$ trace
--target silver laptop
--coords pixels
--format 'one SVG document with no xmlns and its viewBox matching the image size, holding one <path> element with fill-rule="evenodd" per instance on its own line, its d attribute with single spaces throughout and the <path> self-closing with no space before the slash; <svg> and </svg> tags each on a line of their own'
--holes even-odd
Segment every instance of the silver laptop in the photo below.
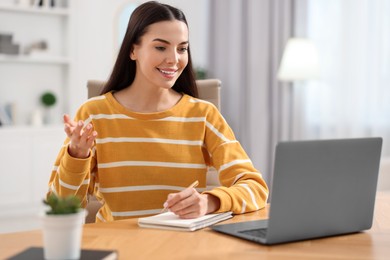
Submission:
<svg viewBox="0 0 390 260">
<path fill-rule="evenodd" d="M 358 139 L 346 139 L 286 142 L 279 143 L 276 148 L 275 162 L 270 209 L 268 220 L 262 220 L 216 225 L 212 227 L 213 230 L 237 237 L 263 244 L 275 244 L 317 238 L 357 232 L 370 229 L 372 224 L 382 142 L 382 138 L 360 138 Z"/>
</svg>

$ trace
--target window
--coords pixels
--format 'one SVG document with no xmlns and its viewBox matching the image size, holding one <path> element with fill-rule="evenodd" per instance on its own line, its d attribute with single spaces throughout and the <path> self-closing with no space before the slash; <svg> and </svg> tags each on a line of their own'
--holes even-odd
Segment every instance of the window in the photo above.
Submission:
<svg viewBox="0 0 390 260">
<path fill-rule="evenodd" d="M 390 1 L 382 0 L 329 0 L 325 1 L 307 0 L 307 13 L 306 36 L 315 42 L 319 51 L 321 66 L 321 79 L 315 82 L 308 82 L 303 86 L 297 86 L 295 104 L 300 104 L 299 113 L 302 118 L 295 120 L 299 125 L 294 138 L 335 138 L 373 136 L 380 136 L 384 138 L 383 155 L 390 156 L 390 15 Z"/>
</svg>

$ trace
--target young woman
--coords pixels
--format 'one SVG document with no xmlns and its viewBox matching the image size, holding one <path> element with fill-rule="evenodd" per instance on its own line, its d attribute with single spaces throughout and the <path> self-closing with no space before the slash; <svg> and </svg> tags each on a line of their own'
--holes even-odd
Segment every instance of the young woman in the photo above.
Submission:
<svg viewBox="0 0 390 260">
<path fill-rule="evenodd" d="M 179 10 L 171 6 L 155 2 L 148 2 L 139 6 L 130 17 L 129 24 L 112 73 L 101 95 L 90 99 L 80 107 L 74 120 L 70 119 L 68 115 L 64 116 L 65 131 L 68 137 L 57 158 L 49 183 L 50 191 L 62 196 L 76 194 L 82 198 L 85 206 L 87 202 L 87 194 L 94 194 L 103 205 L 96 217 L 96 221 L 109 221 L 132 217 L 137 217 L 159 213 L 164 207 L 183 218 L 194 218 L 213 212 L 232 211 L 236 214 L 257 210 L 265 206 L 268 195 L 268 188 L 260 173 L 256 170 L 226 122 L 215 106 L 210 103 L 197 98 L 197 90 L 190 55 L 188 26 L 184 14 Z M 220 182 L 223 186 L 206 191 L 206 172 L 210 165 L 218 169 Z M 198 188 L 185 188 L 196 180 L 200 181 Z"/>
</svg>

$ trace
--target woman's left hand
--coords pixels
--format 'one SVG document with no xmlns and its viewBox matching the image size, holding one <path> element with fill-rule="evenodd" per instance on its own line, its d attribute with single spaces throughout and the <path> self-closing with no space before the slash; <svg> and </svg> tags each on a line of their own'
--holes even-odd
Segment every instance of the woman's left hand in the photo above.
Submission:
<svg viewBox="0 0 390 260">
<path fill-rule="evenodd" d="M 218 198 L 212 195 L 208 194 L 199 194 L 195 188 L 188 188 L 178 193 L 169 194 L 167 200 L 164 204 L 164 207 L 168 209 L 177 215 L 181 218 L 187 219 L 192 218 L 196 218 L 215 211 L 220 208 L 219 207 L 220 202 Z"/>
</svg>

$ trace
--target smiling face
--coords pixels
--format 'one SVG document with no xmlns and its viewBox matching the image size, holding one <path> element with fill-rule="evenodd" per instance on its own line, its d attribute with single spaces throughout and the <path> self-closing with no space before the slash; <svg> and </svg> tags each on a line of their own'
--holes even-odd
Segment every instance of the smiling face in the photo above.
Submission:
<svg viewBox="0 0 390 260">
<path fill-rule="evenodd" d="M 145 85 L 151 85 L 167 89 L 172 87 L 188 63 L 188 29 L 186 23 L 176 20 L 171 21 L 165 21 L 152 24 L 148 27 L 146 32 L 141 38 L 140 43 L 133 46 L 133 50 L 130 54 L 130 58 L 136 62 L 136 69 L 135 82 Z"/>
</svg>

